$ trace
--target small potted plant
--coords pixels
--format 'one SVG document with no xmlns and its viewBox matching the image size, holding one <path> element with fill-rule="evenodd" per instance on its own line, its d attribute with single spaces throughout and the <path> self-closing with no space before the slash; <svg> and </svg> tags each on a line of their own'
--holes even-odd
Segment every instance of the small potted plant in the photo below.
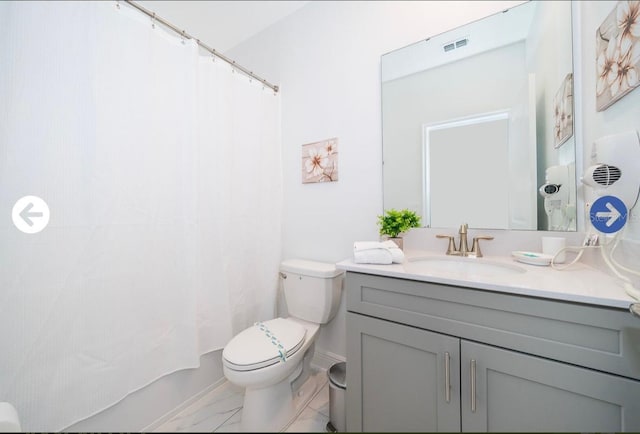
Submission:
<svg viewBox="0 0 640 434">
<path fill-rule="evenodd" d="M 385 211 L 383 215 L 378 215 L 378 224 L 380 228 L 380 235 L 384 236 L 388 239 L 393 241 L 397 244 L 399 248 L 403 249 L 403 242 L 400 235 L 412 228 L 419 227 L 421 226 L 421 217 L 414 212 L 407 209 L 400 210 L 390 209 Z"/>
</svg>

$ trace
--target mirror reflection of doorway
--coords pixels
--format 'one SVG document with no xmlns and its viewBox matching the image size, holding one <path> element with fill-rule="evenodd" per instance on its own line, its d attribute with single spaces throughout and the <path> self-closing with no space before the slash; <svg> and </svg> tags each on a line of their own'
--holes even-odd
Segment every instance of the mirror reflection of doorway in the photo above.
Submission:
<svg viewBox="0 0 640 434">
<path fill-rule="evenodd" d="M 425 178 L 424 197 L 426 224 L 431 227 L 453 227 L 462 223 L 468 223 L 470 227 L 504 229 L 509 229 L 509 193 L 510 189 L 509 156 L 509 113 L 504 111 L 423 126 L 423 149 Z M 461 215 L 465 221 L 459 221 Z"/>
</svg>

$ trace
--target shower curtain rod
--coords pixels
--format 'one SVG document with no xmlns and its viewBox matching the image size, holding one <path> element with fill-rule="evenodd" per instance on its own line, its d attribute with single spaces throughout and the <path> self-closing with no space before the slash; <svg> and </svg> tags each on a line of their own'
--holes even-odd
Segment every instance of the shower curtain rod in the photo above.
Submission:
<svg viewBox="0 0 640 434">
<path fill-rule="evenodd" d="M 214 49 L 208 46 L 196 38 L 188 34 L 185 30 L 181 30 L 174 25 L 162 18 L 157 16 L 155 12 L 150 11 L 131 0 L 123 0 L 128 4 L 149 16 L 154 20 L 159 22 L 180 35 L 184 38 L 189 39 L 194 39 L 198 45 L 216 57 L 221 59 L 248 76 L 257 80 L 277 93 L 279 89 L 279 87 L 256 75 L 227 57 L 219 53 Z"/>
</svg>

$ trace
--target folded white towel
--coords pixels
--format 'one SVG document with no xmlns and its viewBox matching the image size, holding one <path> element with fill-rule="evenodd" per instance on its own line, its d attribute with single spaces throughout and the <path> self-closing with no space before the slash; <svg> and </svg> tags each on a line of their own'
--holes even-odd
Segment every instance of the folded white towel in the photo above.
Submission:
<svg viewBox="0 0 640 434">
<path fill-rule="evenodd" d="M 393 262 L 393 258 L 392 254 L 389 249 L 383 248 L 379 248 L 375 249 L 372 249 L 356 251 L 354 253 L 354 262 L 360 264 L 366 263 L 373 264 L 390 264 Z"/>
<path fill-rule="evenodd" d="M 354 252 L 370 250 L 375 249 L 383 249 L 388 248 L 383 242 L 371 241 L 357 241 L 355 242 L 354 243 Z M 393 243 L 396 248 L 398 246 Z"/>
<path fill-rule="evenodd" d="M 401 263 L 404 261 L 405 257 L 403 252 L 393 241 L 389 240 L 386 241 L 382 243 L 388 250 L 389 250 L 392 255 L 392 262 L 395 263 Z"/>
<path fill-rule="evenodd" d="M 388 240 L 383 242 L 365 241 L 360 241 L 354 242 L 354 263 L 360 263 L 381 264 L 402 263 L 404 260 L 404 254 L 393 241 Z"/>
</svg>

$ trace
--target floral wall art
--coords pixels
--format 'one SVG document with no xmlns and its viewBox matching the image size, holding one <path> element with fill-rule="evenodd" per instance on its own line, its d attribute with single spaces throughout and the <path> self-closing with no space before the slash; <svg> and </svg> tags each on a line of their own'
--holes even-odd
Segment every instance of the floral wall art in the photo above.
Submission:
<svg viewBox="0 0 640 434">
<path fill-rule="evenodd" d="M 554 98 L 554 147 L 558 148 L 566 142 L 573 134 L 573 74 L 569 73 L 564 79 L 560 88 Z"/>
<path fill-rule="evenodd" d="M 618 1 L 615 7 L 598 28 L 596 35 L 596 66 L 597 72 L 596 101 L 597 111 L 603 111 L 627 94 L 640 85 L 639 75 L 640 71 L 640 1 Z"/>
<path fill-rule="evenodd" d="M 302 145 L 302 183 L 330 182 L 338 180 L 338 138 L 332 138 L 323 141 Z"/>
</svg>

